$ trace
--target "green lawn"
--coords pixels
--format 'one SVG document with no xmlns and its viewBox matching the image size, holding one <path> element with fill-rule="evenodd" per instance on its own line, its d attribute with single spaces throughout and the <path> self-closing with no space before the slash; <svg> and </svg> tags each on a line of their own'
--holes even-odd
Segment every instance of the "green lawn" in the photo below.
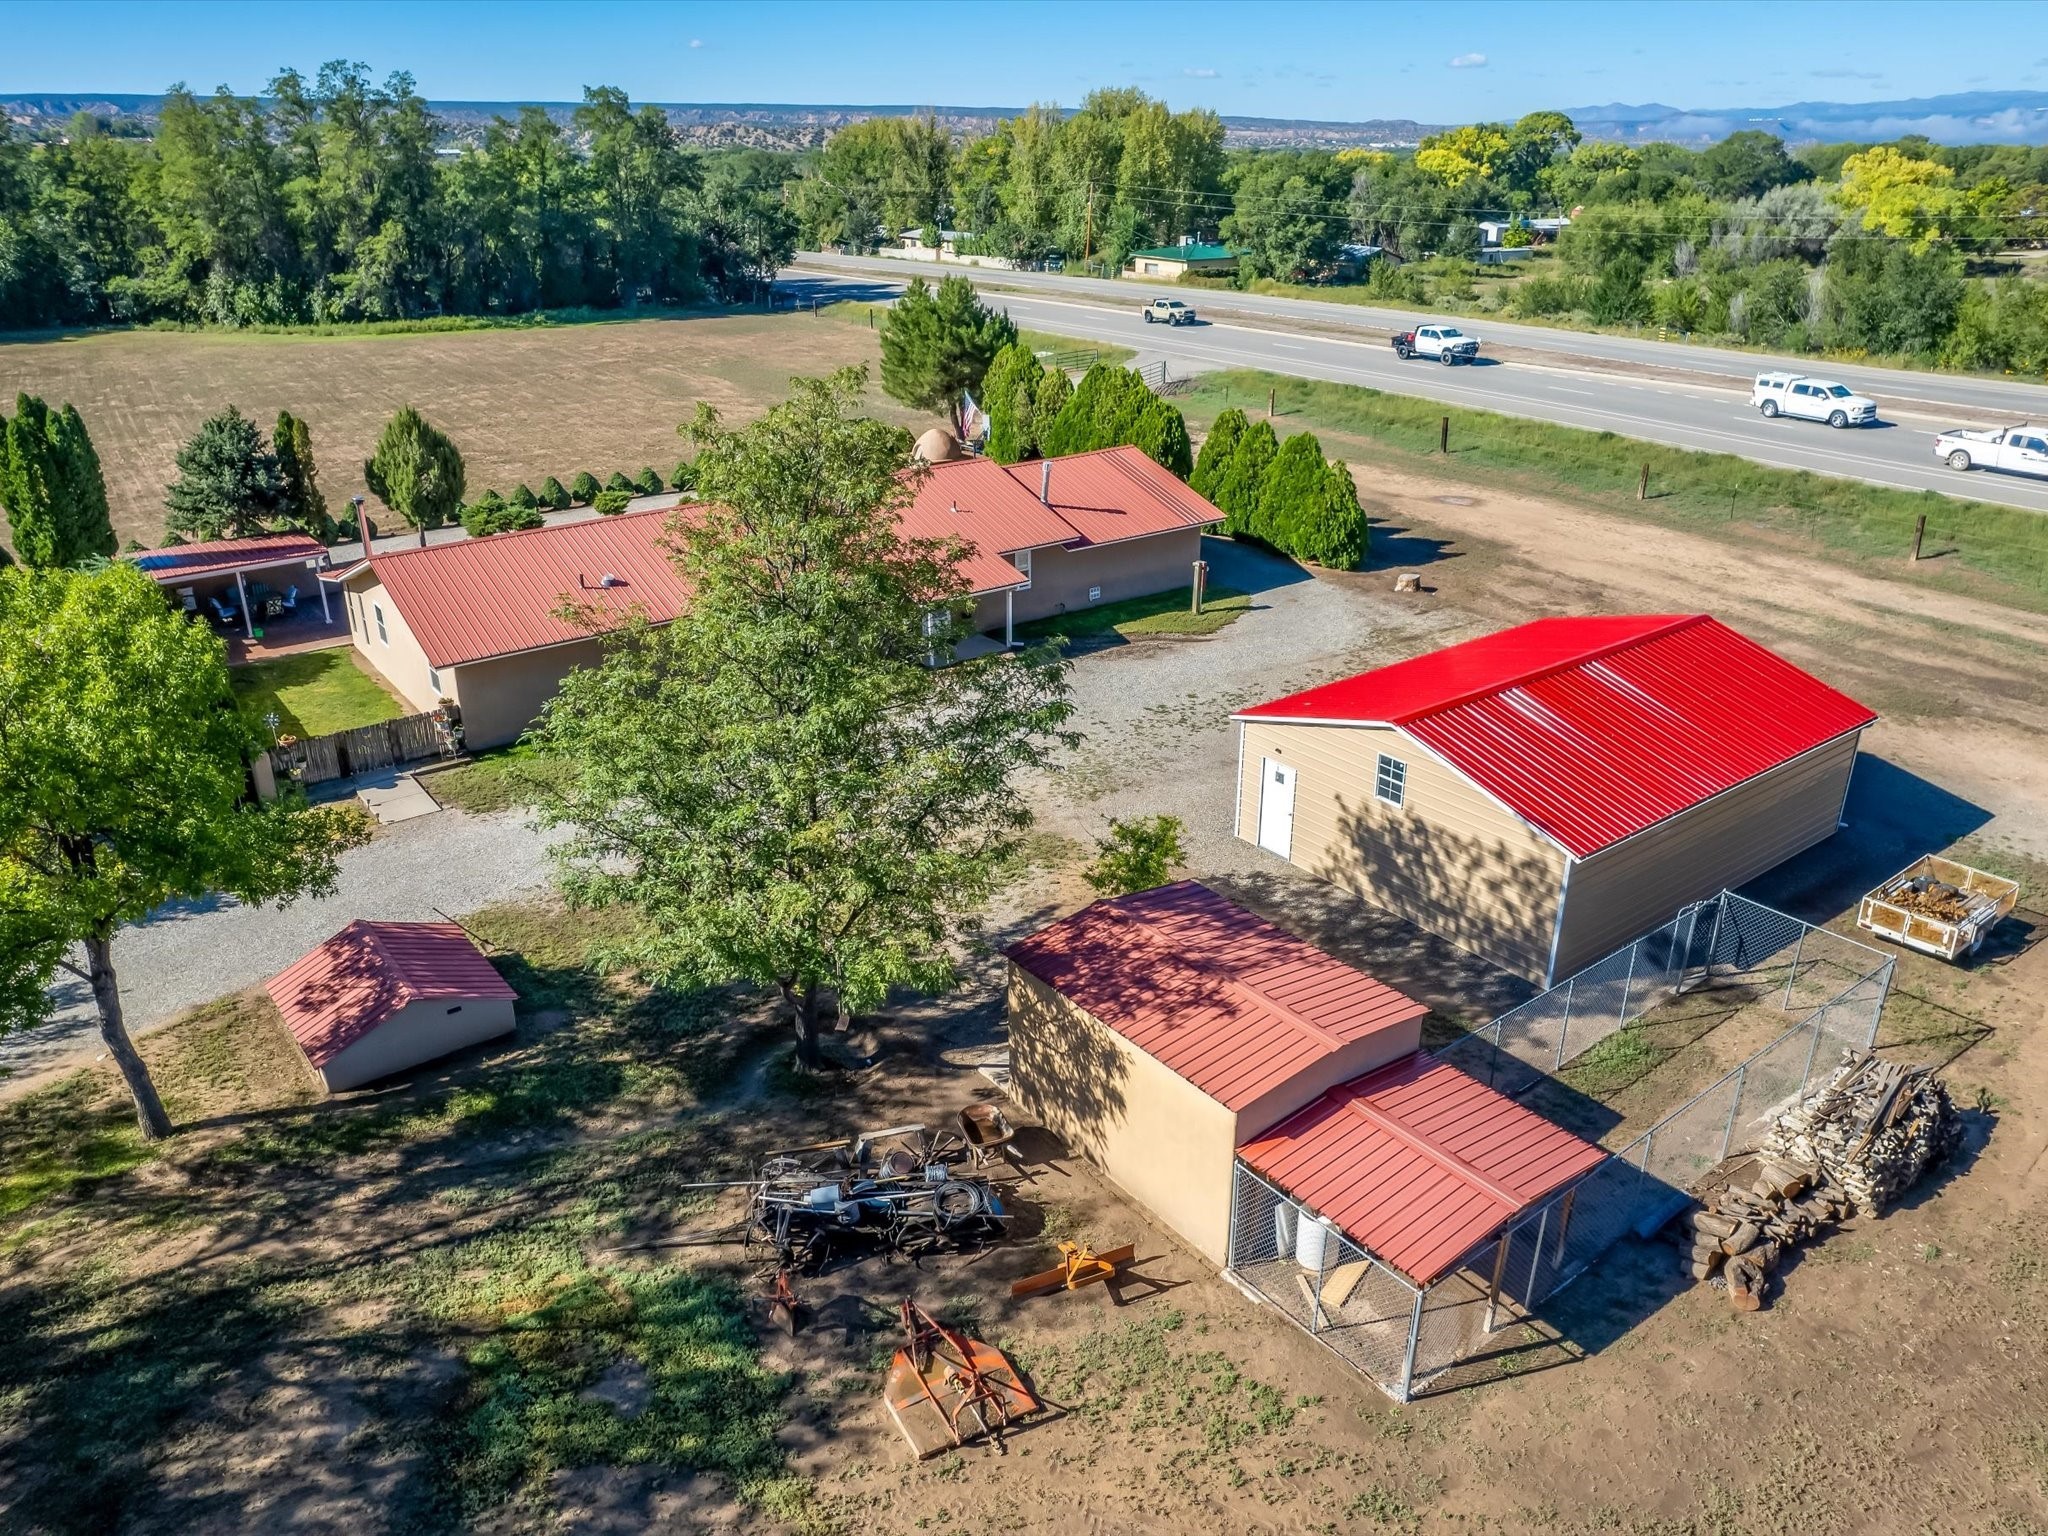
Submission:
<svg viewBox="0 0 2048 1536">
<path fill-rule="evenodd" d="M 1282 437 L 1304 429 L 1345 436 L 1402 467 L 1501 483 L 1564 496 L 1611 513 L 1752 542 L 1757 531 L 1805 543 L 1888 578 L 1966 591 L 2036 611 L 2048 611 L 2048 517 L 2023 509 L 1972 501 L 1938 493 L 1896 490 L 1808 472 L 1768 467 L 1728 454 L 1700 452 L 1344 385 L 1245 370 L 1201 374 L 1181 403 L 1191 422 L 1206 425 L 1226 405 L 1263 409 L 1271 392 L 1280 418 L 1272 424 Z M 1917 517 L 1926 518 L 1925 560 L 1907 564 Z M 1440 418 L 1450 415 L 1450 455 L 1436 454 Z M 1362 492 L 1370 496 L 1370 463 L 1355 464 Z M 1638 500 L 1639 475 L 1649 469 L 1649 497 Z"/>
<path fill-rule="evenodd" d="M 522 743 L 434 773 L 422 780 L 438 803 L 477 815 L 533 804 L 549 779 L 562 771 L 561 763 Z"/>
<path fill-rule="evenodd" d="M 1151 635 L 1196 636 L 1212 634 L 1234 622 L 1252 607 L 1249 595 L 1224 586 L 1210 586 L 1200 615 L 1191 611 L 1191 587 L 1093 607 L 1016 626 L 1015 633 L 1019 639 L 1035 640 L 1059 636 L 1070 641 L 1104 636 L 1112 632 L 1127 639 Z"/>
<path fill-rule="evenodd" d="M 278 717 L 278 733 L 309 738 L 400 717 L 402 705 L 356 661 L 353 647 L 337 647 L 255 662 L 230 669 L 230 680 L 237 699 L 258 718 L 274 712 Z"/>
</svg>

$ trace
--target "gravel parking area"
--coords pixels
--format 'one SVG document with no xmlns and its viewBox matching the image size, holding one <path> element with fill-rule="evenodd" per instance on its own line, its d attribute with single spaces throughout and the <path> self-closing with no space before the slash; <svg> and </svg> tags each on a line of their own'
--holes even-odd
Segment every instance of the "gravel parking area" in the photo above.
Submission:
<svg viewBox="0 0 2048 1536">
<path fill-rule="evenodd" d="M 439 920 L 443 914 L 456 917 L 547 883 L 547 839 L 519 812 L 476 817 L 450 810 L 382 829 L 371 842 L 345 856 L 337 891 L 324 899 L 252 909 L 226 898 L 172 907 L 116 936 L 114 951 L 129 1028 L 137 1034 L 166 1022 L 185 1008 L 244 988 L 274 975 L 352 919 Z M 96 1023 L 87 987 L 66 975 L 57 990 L 59 1010 L 49 1025 L 0 1039 L 0 1081 L 31 1077 L 97 1043 Z"/>
</svg>

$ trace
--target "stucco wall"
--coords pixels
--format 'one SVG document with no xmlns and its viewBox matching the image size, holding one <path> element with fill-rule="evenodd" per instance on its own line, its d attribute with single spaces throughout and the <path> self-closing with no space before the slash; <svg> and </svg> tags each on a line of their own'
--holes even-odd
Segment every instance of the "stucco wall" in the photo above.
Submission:
<svg viewBox="0 0 2048 1536">
<path fill-rule="evenodd" d="M 1291 863 L 1518 974 L 1541 981 L 1548 961 L 1566 858 L 1562 850 L 1450 769 L 1424 747 L 1390 729 L 1347 726 L 1304 726 L 1245 723 L 1236 833 L 1249 843 L 1257 844 L 1263 759 L 1272 757 L 1297 769 Z M 1383 804 L 1374 794 L 1377 758 L 1383 752 L 1406 765 L 1404 805 Z"/>
<path fill-rule="evenodd" d="M 514 1005 L 510 1000 L 496 999 L 485 1001 L 421 1001 L 410 1005 L 330 1060 L 320 1074 L 330 1093 L 360 1086 L 515 1030 Z"/>
<path fill-rule="evenodd" d="M 1192 585 L 1194 562 L 1201 557 L 1201 531 L 1193 528 L 1071 551 L 1055 545 L 1032 550 L 1032 587 L 1014 594 L 1016 624 Z M 999 592 L 978 601 L 974 623 L 982 631 L 1001 632 L 1004 620 L 1004 597 Z M 1098 597 L 1090 599 L 1089 588 L 1100 588 Z"/>
<path fill-rule="evenodd" d="M 562 679 L 575 667 L 595 667 L 602 659 L 602 641 L 594 638 L 490 660 L 466 664 L 455 669 L 467 745 L 474 750 L 503 745 L 516 740 L 558 690 Z"/>
<path fill-rule="evenodd" d="M 1858 747 L 1857 734 L 1815 750 L 1576 864 L 1571 873 L 1554 977 L 1561 980 L 1663 922 L 1685 904 L 1747 882 L 1834 833 Z"/>
<path fill-rule="evenodd" d="M 443 695 L 456 698 L 451 671 L 441 672 L 441 688 L 437 694 L 429 679 L 430 668 L 425 653 L 381 583 L 367 574 L 346 582 L 341 596 L 348 618 L 352 643 L 360 657 L 419 713 L 434 709 Z M 379 607 L 383 613 L 385 638 L 380 640 L 375 616 Z"/>
<path fill-rule="evenodd" d="M 1226 1262 L 1232 1173 L 1238 1120 L 1230 1111 L 1012 963 L 1007 996 L 1011 1051 L 1011 1091 L 1018 1104 L 1219 1266 Z"/>
</svg>

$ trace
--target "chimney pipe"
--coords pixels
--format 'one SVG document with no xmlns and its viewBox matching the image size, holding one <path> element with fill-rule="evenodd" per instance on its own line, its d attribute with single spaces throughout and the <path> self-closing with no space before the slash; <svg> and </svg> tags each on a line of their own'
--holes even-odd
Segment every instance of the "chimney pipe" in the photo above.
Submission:
<svg viewBox="0 0 2048 1536">
<path fill-rule="evenodd" d="M 1050 466 L 1050 459 L 1042 461 L 1041 469 L 1041 482 L 1040 499 L 1043 504 L 1049 505 Z"/>
</svg>

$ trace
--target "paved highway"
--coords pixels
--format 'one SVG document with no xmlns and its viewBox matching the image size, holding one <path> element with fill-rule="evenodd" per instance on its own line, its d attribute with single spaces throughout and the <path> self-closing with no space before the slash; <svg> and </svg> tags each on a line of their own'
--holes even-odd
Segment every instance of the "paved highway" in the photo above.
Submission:
<svg viewBox="0 0 2048 1536">
<path fill-rule="evenodd" d="M 1141 349 L 1179 373 L 1238 367 L 1360 385 L 1460 406 L 1480 408 L 1911 490 L 1930 490 L 2048 512 L 2048 481 L 1946 469 L 1931 456 L 1931 435 L 1945 426 L 2048 416 L 2048 388 L 1930 374 L 1829 367 L 1827 375 L 1865 389 L 1880 401 L 1881 426 L 1837 433 L 1818 423 L 1762 420 L 1747 404 L 1748 380 L 1771 359 L 1685 345 L 1473 321 L 1471 329 L 1509 357 L 1456 368 L 1396 359 L 1379 330 L 1417 317 L 1338 304 L 1239 294 L 1184 295 L 1216 320 L 1182 329 L 1144 324 L 1138 308 L 1154 287 L 1058 275 L 947 269 L 980 282 L 1021 326 Z M 777 279 L 783 290 L 823 297 L 889 297 L 916 271 L 896 260 L 807 255 Z"/>
</svg>

